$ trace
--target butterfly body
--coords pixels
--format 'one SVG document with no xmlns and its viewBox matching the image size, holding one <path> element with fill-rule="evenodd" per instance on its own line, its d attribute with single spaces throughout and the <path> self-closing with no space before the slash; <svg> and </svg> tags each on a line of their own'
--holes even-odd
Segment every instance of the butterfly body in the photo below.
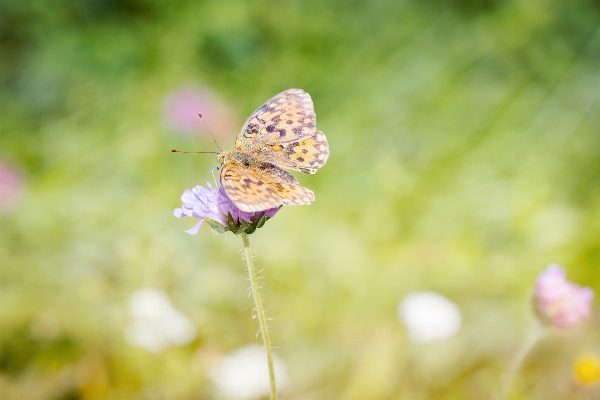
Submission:
<svg viewBox="0 0 600 400">
<path fill-rule="evenodd" d="M 313 191 L 301 186 L 295 177 L 283 169 L 290 169 L 312 174 L 324 165 L 329 155 L 328 144 L 324 134 L 315 128 L 316 118 L 310 96 L 300 89 L 289 89 L 275 96 L 262 105 L 248 118 L 236 140 L 233 151 L 218 153 L 217 158 L 222 165 L 220 181 L 228 197 L 241 211 L 256 212 L 283 205 L 297 205 L 308 204 L 315 199 Z"/>
</svg>

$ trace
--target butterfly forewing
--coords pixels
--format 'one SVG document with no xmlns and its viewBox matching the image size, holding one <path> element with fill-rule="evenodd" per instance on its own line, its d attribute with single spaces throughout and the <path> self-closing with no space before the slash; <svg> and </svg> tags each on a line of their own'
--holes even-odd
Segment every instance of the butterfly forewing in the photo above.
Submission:
<svg viewBox="0 0 600 400">
<path fill-rule="evenodd" d="M 264 143 L 273 144 L 290 142 L 313 136 L 316 124 L 316 117 L 310 95 L 300 89 L 289 89 L 275 96 L 266 102 L 250 115 L 239 134 L 236 146 L 241 142 L 258 145 Z"/>
</svg>

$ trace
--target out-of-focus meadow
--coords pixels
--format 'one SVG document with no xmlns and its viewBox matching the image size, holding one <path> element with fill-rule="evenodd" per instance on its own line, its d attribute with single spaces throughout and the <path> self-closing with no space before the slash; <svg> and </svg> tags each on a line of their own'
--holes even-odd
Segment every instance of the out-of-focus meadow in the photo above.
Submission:
<svg viewBox="0 0 600 400">
<path fill-rule="evenodd" d="M 327 165 L 314 176 L 295 174 L 318 198 L 311 206 L 286 207 L 250 238 L 261 271 L 264 299 L 280 364 L 283 398 L 301 400 L 336 399 L 490 399 L 534 317 L 530 303 L 535 278 L 551 261 L 566 266 L 570 279 L 600 291 L 600 3 L 594 0 L 310 1 L 253 1 L 65 0 L 24 2 L 3 0 L 0 7 L 0 399 L 244 399 L 260 395 L 242 366 L 228 368 L 244 350 L 260 344 L 238 235 L 213 235 L 206 224 L 195 237 L 183 232 L 197 221 L 172 217 L 184 189 L 213 180 L 209 169 L 218 165 L 214 155 L 172 155 L 168 149 L 215 151 L 216 147 L 196 114 L 202 112 L 222 149 L 230 149 L 246 117 L 270 97 L 288 88 L 302 88 L 313 96 L 318 128 L 327 135 L 331 152 Z M 594 316 L 577 328 L 551 331 L 530 353 L 510 392 L 509 399 L 597 399 L 599 388 L 579 381 L 574 372 L 578 358 L 600 353 L 599 320 Z M 457 304 L 462 323 L 456 332 L 431 341 L 411 337 L 396 308 L 409 293 L 434 291 Z"/>
</svg>

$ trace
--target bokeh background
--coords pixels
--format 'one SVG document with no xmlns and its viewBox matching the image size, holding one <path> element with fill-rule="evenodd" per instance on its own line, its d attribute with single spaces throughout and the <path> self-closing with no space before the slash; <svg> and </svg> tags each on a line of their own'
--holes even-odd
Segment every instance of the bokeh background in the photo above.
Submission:
<svg viewBox="0 0 600 400">
<path fill-rule="evenodd" d="M 332 154 L 326 166 L 314 176 L 296 176 L 316 193 L 317 201 L 306 207 L 287 207 L 250 238 L 262 276 L 263 294 L 279 361 L 285 366 L 281 392 L 285 399 L 489 399 L 534 319 L 530 305 L 534 279 L 551 261 L 566 266 L 570 280 L 600 290 L 600 1 L 594 0 L 238 1 L 80 0 L 21 1 L 1 0 L 0 17 L 0 399 L 241 399 L 261 396 L 243 370 L 218 378 L 240 349 L 261 345 L 237 235 L 213 235 L 205 225 L 195 237 L 182 232 L 196 221 L 172 217 L 184 189 L 214 181 L 209 169 L 218 165 L 214 155 L 172 155 L 168 149 L 215 151 L 216 147 L 196 115 L 201 111 L 222 148 L 230 149 L 245 118 L 272 95 L 293 87 L 305 89 L 314 100 L 318 126 L 327 136 Z M 511 389 L 510 399 L 599 399 L 599 387 L 579 381 L 573 371 L 578 359 L 600 354 L 598 312 L 584 324 L 574 329 L 552 330 L 533 349 Z M 458 331 L 431 342 L 412 338 L 396 309 L 404 297 L 417 291 L 435 292 L 454 302 L 462 317 Z M 241 394 L 218 386 L 223 381 L 242 390 Z"/>
</svg>

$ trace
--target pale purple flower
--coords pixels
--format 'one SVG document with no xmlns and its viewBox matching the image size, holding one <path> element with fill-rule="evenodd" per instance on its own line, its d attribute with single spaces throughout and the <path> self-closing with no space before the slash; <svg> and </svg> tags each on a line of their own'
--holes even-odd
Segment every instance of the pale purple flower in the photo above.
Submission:
<svg viewBox="0 0 600 400">
<path fill-rule="evenodd" d="M 233 109 L 209 90 L 205 88 L 191 87 L 176 90 L 170 93 L 165 97 L 164 104 L 164 120 L 167 128 L 183 135 L 189 135 L 208 134 L 206 127 L 197 114 L 201 113 L 207 121 L 213 131 L 217 136 L 232 132 L 236 129 L 237 117 Z"/>
<path fill-rule="evenodd" d="M 174 210 L 174 216 L 178 218 L 186 216 L 201 219 L 194 227 L 184 232 L 192 235 L 196 235 L 205 218 L 209 218 L 218 222 L 227 227 L 227 222 L 228 214 L 231 213 L 233 219 L 236 224 L 240 224 L 242 220 L 253 224 L 252 218 L 260 217 L 265 213 L 269 218 L 275 215 L 279 208 L 274 208 L 258 212 L 244 212 L 238 209 L 229 199 L 226 195 L 222 187 L 215 189 L 207 182 L 208 188 L 200 186 L 195 186 L 192 190 L 186 189 L 181 198 L 183 206 Z"/>
<path fill-rule="evenodd" d="M 588 287 L 582 287 L 566 279 L 566 273 L 564 268 L 555 264 L 550 264 L 538 277 L 535 284 L 535 297 L 537 305 L 537 309 L 542 318 L 554 326 L 563 328 L 573 326 L 589 316 L 591 311 L 591 303 L 594 296 L 593 290 Z"/>
<path fill-rule="evenodd" d="M 24 193 L 23 183 L 20 171 L 4 162 L 0 161 L 0 212 L 4 211 L 8 211 L 14 208 L 18 203 Z"/>
</svg>

